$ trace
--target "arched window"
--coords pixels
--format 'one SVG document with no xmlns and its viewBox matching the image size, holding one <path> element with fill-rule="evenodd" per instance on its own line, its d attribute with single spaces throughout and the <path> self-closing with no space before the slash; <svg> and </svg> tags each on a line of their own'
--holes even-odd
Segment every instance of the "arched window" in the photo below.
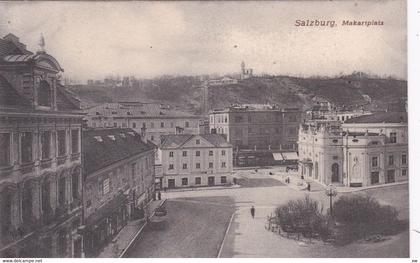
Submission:
<svg viewBox="0 0 420 263">
<path fill-rule="evenodd" d="M 38 105 L 42 106 L 46 106 L 50 107 L 51 105 L 51 97 L 52 91 L 51 93 L 51 88 L 47 81 L 43 80 L 39 82 L 40 83 L 38 91 Z"/>
<path fill-rule="evenodd" d="M 339 165 L 336 163 L 335 162 L 332 166 L 332 176 L 331 181 L 334 182 L 339 182 Z"/>
</svg>

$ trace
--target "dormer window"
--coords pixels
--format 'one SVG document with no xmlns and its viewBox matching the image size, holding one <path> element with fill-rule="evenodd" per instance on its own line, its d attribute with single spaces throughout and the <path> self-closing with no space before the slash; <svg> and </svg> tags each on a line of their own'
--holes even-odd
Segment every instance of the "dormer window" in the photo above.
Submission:
<svg viewBox="0 0 420 263">
<path fill-rule="evenodd" d="M 51 98 L 52 94 L 51 87 L 47 81 L 43 80 L 41 80 L 39 85 L 38 92 L 38 105 L 40 106 L 44 106 L 51 107 Z"/>
</svg>

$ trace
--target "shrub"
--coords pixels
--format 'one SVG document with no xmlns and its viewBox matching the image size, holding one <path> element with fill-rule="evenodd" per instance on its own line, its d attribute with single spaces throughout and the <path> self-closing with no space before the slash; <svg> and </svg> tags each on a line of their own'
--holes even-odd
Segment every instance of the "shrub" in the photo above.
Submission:
<svg viewBox="0 0 420 263">
<path fill-rule="evenodd" d="M 318 202 L 309 198 L 308 194 L 304 199 L 296 200 L 291 200 L 285 205 L 278 207 L 275 212 L 277 221 L 280 225 L 281 229 L 286 232 L 291 232 L 303 234 L 306 237 L 310 237 L 319 236 L 322 238 L 327 238 L 330 234 L 327 224 L 327 218 L 323 214 L 323 206 L 320 207 Z"/>
<path fill-rule="evenodd" d="M 335 220 L 339 223 L 340 227 L 338 228 L 337 241 L 338 244 L 345 244 L 361 238 L 365 238 L 369 235 L 379 234 L 384 235 L 394 233 L 400 229 L 403 224 L 398 219 L 398 213 L 396 209 L 387 205 L 380 205 L 378 201 L 369 195 L 352 195 L 348 196 L 342 196 L 333 204 L 333 215 Z"/>
</svg>

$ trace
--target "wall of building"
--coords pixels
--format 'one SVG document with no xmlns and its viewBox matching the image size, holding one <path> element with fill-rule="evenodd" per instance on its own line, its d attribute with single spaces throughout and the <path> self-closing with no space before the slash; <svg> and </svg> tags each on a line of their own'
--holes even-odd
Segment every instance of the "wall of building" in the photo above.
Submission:
<svg viewBox="0 0 420 263">
<path fill-rule="evenodd" d="M 227 176 L 228 183 L 231 180 L 230 175 L 233 169 L 232 151 L 232 147 L 179 147 L 181 148 L 162 149 L 162 166 L 164 178 L 163 187 L 168 187 L 168 179 L 176 179 L 176 188 L 181 186 L 182 178 L 188 178 L 188 185 L 184 186 L 195 186 L 195 177 L 201 177 L 201 185 L 207 185 L 208 176 L 215 176 L 215 184 L 220 184 L 220 176 Z M 201 156 L 196 156 L 198 151 Z"/>
<path fill-rule="evenodd" d="M 296 143 L 298 138 L 298 130 L 301 117 L 300 112 L 293 111 L 289 112 L 282 112 L 281 110 L 263 111 L 244 110 L 242 111 L 228 111 L 214 112 L 210 113 L 210 123 L 209 121 L 210 130 L 214 130 L 216 133 L 226 135 L 228 142 L 235 147 L 254 149 L 279 149 L 283 148 L 292 149 Z"/>
</svg>

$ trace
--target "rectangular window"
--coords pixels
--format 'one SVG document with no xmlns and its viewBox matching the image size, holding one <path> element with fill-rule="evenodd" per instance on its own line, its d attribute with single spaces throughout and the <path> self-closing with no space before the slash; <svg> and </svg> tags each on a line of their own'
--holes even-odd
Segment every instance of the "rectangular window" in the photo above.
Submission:
<svg viewBox="0 0 420 263">
<path fill-rule="evenodd" d="M 188 178 L 182 178 L 182 185 L 184 186 L 188 185 Z"/>
<path fill-rule="evenodd" d="M 226 154 L 225 150 L 222 150 L 221 153 L 222 156 L 225 156 Z"/>
<path fill-rule="evenodd" d="M 197 185 L 201 185 L 201 177 L 196 177 L 195 180 L 195 184 Z"/>
<path fill-rule="evenodd" d="M 209 162 L 209 168 L 212 169 L 213 167 L 213 162 Z"/>
<path fill-rule="evenodd" d="M 395 156 L 392 155 L 388 156 L 388 164 L 389 166 L 393 166 L 394 164 L 394 157 Z"/>
<path fill-rule="evenodd" d="M 113 125 L 115 127 L 117 127 L 118 123 L 117 125 L 117 122 L 114 122 Z"/>
<path fill-rule="evenodd" d="M 51 157 L 50 154 L 51 136 L 51 132 L 49 131 L 43 131 L 41 134 L 41 159 L 46 160 L 44 159 L 48 159 Z"/>
<path fill-rule="evenodd" d="M 200 156 L 200 151 L 196 151 L 196 155 L 197 157 Z"/>
<path fill-rule="evenodd" d="M 102 183 L 102 194 L 105 195 L 109 193 L 110 189 L 110 180 L 111 179 L 107 178 L 103 180 Z"/>
<path fill-rule="evenodd" d="M 377 172 L 372 172 L 371 175 L 371 184 L 375 184 L 379 183 L 379 172 L 375 171 Z"/>
<path fill-rule="evenodd" d="M 391 132 L 393 133 L 390 133 L 390 143 L 396 143 L 397 141 L 397 137 L 395 132 Z"/>
<path fill-rule="evenodd" d="M 407 164 L 407 155 L 403 154 L 401 157 L 401 162 L 404 166 L 405 165 Z"/>
<path fill-rule="evenodd" d="M 136 128 L 136 123 L 134 121 L 132 124 L 132 128 Z"/>
<path fill-rule="evenodd" d="M 185 157 L 187 156 L 187 151 L 183 151 L 182 156 Z"/>
<path fill-rule="evenodd" d="M 221 167 L 224 168 L 226 168 L 226 162 L 222 162 L 222 163 Z"/>
<path fill-rule="evenodd" d="M 79 153 L 79 131 L 78 129 L 76 130 L 71 130 L 72 144 L 72 153 Z"/>
<path fill-rule="evenodd" d="M 200 144 L 200 140 L 198 138 L 196 141 L 196 145 L 199 145 Z"/>
<path fill-rule="evenodd" d="M 387 173 L 386 183 L 391 183 L 395 182 L 395 170 L 388 170 Z"/>
<path fill-rule="evenodd" d="M 378 157 L 372 157 L 371 162 L 371 166 L 374 167 L 378 167 Z"/>
<path fill-rule="evenodd" d="M 61 130 L 57 132 L 58 142 L 58 156 L 62 156 L 66 155 L 66 132 L 65 130 Z"/>
<path fill-rule="evenodd" d="M 174 152 L 172 151 L 169 152 L 169 157 L 174 157 Z"/>
<path fill-rule="evenodd" d="M 227 177 L 225 176 L 221 176 L 221 183 L 224 184 L 227 182 Z"/>
<path fill-rule="evenodd" d="M 164 122 L 161 122 L 160 125 L 161 128 L 164 128 Z"/>
<path fill-rule="evenodd" d="M 401 174 L 401 176 L 407 176 L 407 169 L 402 169 Z"/>
<path fill-rule="evenodd" d="M 185 163 L 183 163 L 183 169 L 187 169 L 187 164 Z"/>
<path fill-rule="evenodd" d="M 72 177 L 72 198 L 74 199 L 78 199 L 79 197 L 79 174 L 75 173 L 73 173 L 71 179 Z"/>
<path fill-rule="evenodd" d="M 0 133 L 0 167 L 10 165 L 10 134 L 8 133 Z"/>
<path fill-rule="evenodd" d="M 200 169 L 201 166 L 200 163 L 196 163 L 196 169 Z"/>
<path fill-rule="evenodd" d="M 146 123 L 142 123 L 142 127 L 145 128 L 146 128 Z"/>
<path fill-rule="evenodd" d="M 22 163 L 25 163 L 32 162 L 33 159 L 32 154 L 32 133 L 30 132 L 24 132 L 23 134 L 22 132 L 21 143 L 21 159 Z"/>
<path fill-rule="evenodd" d="M 185 127 L 188 128 L 189 128 L 189 122 L 187 120 L 185 123 Z"/>
<path fill-rule="evenodd" d="M 150 128 L 154 128 L 154 123 L 152 121 L 150 124 Z"/>
<path fill-rule="evenodd" d="M 131 178 L 133 182 L 135 181 L 136 167 L 136 163 L 132 163 L 131 166 Z"/>
<path fill-rule="evenodd" d="M 209 156 L 213 156 L 213 151 L 211 149 L 209 152 Z"/>
<path fill-rule="evenodd" d="M 169 164 L 169 170 L 173 170 L 174 168 L 174 164 Z"/>
</svg>

